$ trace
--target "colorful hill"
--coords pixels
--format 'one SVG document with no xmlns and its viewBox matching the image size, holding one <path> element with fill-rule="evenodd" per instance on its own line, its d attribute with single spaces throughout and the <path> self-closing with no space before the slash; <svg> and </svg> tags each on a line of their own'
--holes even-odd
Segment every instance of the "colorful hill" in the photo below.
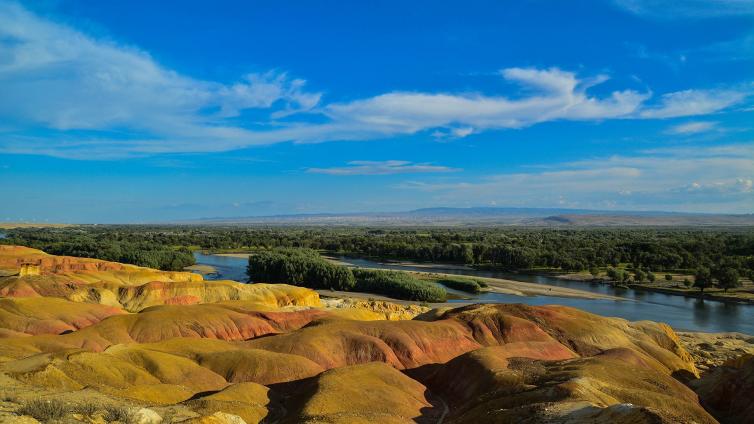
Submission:
<svg viewBox="0 0 754 424">
<path fill-rule="evenodd" d="M 112 404 L 133 412 L 127 420 L 146 422 L 191 422 L 202 423 L 313 422 L 350 423 L 457 422 L 461 423 L 538 422 L 714 423 L 715 419 L 702 408 L 695 392 L 682 383 L 700 376 L 692 360 L 671 328 L 663 324 L 602 317 L 563 306 L 474 305 L 422 314 L 427 308 L 363 301 L 323 302 L 313 290 L 280 284 L 244 284 L 231 281 L 205 281 L 196 274 L 166 272 L 96 260 L 58 257 L 19 247 L 0 247 L 0 267 L 7 276 L 0 279 L 0 381 L 6 400 L 0 409 L 0 421 L 32 422 L 19 414 L 34 412 L 28 405 L 37 398 L 61 403 L 65 419 L 86 422 L 105 421 Z M 729 379 L 705 386 L 709 392 L 738 383 Z M 705 394 L 711 404 L 722 405 L 713 394 Z"/>
</svg>

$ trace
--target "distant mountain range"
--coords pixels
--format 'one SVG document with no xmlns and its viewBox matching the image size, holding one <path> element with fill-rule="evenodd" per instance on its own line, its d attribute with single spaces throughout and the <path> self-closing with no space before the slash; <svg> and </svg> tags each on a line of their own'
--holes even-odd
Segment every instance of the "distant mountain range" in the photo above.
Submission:
<svg viewBox="0 0 754 424">
<path fill-rule="evenodd" d="M 754 226 L 754 214 L 710 214 L 652 211 L 607 211 L 580 209 L 479 207 L 459 208 L 438 207 L 399 212 L 328 213 L 238 217 L 204 218 L 178 222 L 183 224 L 228 225 L 282 225 L 367 226 L 541 226 L 550 227 L 589 226 L 605 227 L 614 226 Z"/>
</svg>

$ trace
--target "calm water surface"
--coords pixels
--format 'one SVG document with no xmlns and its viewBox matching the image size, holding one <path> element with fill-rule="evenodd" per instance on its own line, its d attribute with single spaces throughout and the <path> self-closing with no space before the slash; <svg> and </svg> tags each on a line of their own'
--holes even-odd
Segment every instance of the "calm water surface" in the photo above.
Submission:
<svg viewBox="0 0 754 424">
<path fill-rule="evenodd" d="M 733 331 L 754 335 L 754 305 L 747 305 L 689 298 L 631 289 L 617 288 L 603 284 L 577 282 L 542 276 L 513 274 L 500 272 L 450 269 L 444 269 L 435 271 L 451 274 L 499 278 L 565 287 L 621 297 L 628 301 L 578 299 L 548 296 L 538 296 L 526 297 L 494 293 L 484 293 L 477 296 L 463 294 L 472 301 L 483 303 L 523 303 L 533 305 L 560 304 L 574 307 L 601 315 L 621 317 L 632 321 L 647 320 L 664 322 L 679 330 L 714 332 Z M 202 254 L 196 251 L 195 256 L 198 264 L 214 266 L 218 271 L 217 275 L 208 276 L 207 279 L 229 279 L 246 282 L 247 259 Z M 340 261 L 356 266 L 377 269 L 388 269 L 412 271 L 434 271 L 430 269 L 407 265 L 386 264 L 364 259 L 337 257 Z M 470 300 L 451 300 L 448 302 L 467 302 Z"/>
</svg>

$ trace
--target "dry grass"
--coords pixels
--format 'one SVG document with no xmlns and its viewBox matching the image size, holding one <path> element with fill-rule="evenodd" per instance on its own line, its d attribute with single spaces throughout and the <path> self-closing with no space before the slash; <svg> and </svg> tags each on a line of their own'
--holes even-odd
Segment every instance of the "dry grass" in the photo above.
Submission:
<svg viewBox="0 0 754 424">
<path fill-rule="evenodd" d="M 108 422 L 117 422 L 125 424 L 130 424 L 135 421 L 133 412 L 128 408 L 121 406 L 109 405 L 104 408 L 105 413 L 102 417 Z"/>
<path fill-rule="evenodd" d="M 71 411 L 70 407 L 62 401 L 55 399 L 50 399 L 46 400 L 42 399 L 33 399 L 24 403 L 16 412 L 21 415 L 25 415 L 30 416 L 42 422 L 48 422 L 61 419 Z"/>
<path fill-rule="evenodd" d="M 78 413 L 86 417 L 94 417 L 97 412 L 101 410 L 101 405 L 94 403 L 82 403 L 77 405 L 73 408 L 74 412 Z"/>
</svg>

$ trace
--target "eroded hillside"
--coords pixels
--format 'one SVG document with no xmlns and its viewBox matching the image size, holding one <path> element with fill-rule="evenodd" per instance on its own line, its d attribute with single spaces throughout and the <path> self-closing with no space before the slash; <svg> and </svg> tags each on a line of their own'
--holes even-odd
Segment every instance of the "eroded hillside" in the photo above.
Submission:
<svg viewBox="0 0 754 424">
<path fill-rule="evenodd" d="M 37 399 L 61 403 L 61 413 L 52 418 L 90 422 L 112 421 L 229 423 L 288 422 L 372 423 L 377 422 L 477 423 L 482 422 L 717 422 L 700 404 L 696 393 L 682 383 L 699 377 L 696 366 L 671 328 L 663 324 L 606 318 L 563 306 L 534 307 L 516 304 L 476 305 L 427 312 L 427 308 L 366 301 L 323 302 L 313 290 L 281 284 L 243 284 L 231 281 L 204 281 L 196 274 L 160 271 L 96 260 L 51 256 L 32 249 L 0 246 L 0 324 L 0 370 L 4 395 L 0 407 L 1 420 L 31 422 L 29 405 Z M 706 396 L 717 406 L 714 384 L 705 384 Z M 118 416 L 107 412 L 116 406 L 132 412 Z"/>
</svg>

